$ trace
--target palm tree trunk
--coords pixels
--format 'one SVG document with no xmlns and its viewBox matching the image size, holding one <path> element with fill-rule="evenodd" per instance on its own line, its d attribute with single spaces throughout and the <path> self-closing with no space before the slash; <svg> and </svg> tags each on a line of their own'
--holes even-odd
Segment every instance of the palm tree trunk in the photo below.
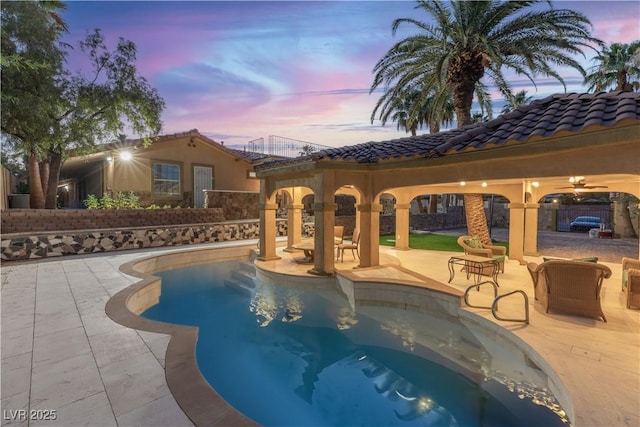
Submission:
<svg viewBox="0 0 640 427">
<path fill-rule="evenodd" d="M 491 243 L 488 227 L 481 194 L 464 194 L 464 203 L 468 234 L 471 236 L 478 236 L 483 243 L 487 244 Z M 454 104 L 458 128 L 472 123 L 471 114 L 471 107 L 473 98 L 474 82 L 459 82 L 454 89 Z"/>
<path fill-rule="evenodd" d="M 31 153 L 29 156 L 29 172 L 30 194 L 30 208 L 35 209 L 43 209 L 45 205 L 45 201 L 40 172 L 39 163 L 35 154 Z"/>
<path fill-rule="evenodd" d="M 420 195 L 421 196 L 416 196 L 414 199 L 416 202 L 420 213 L 422 214 L 427 213 L 427 210 L 425 208 L 425 207 L 422 202 L 422 196 Z"/>
<path fill-rule="evenodd" d="M 468 234 L 471 236 L 478 236 L 483 244 L 490 244 L 491 242 L 490 236 L 488 230 L 487 221 L 484 209 L 482 194 L 464 194 L 464 203 Z"/>
<path fill-rule="evenodd" d="M 637 236 L 631 220 L 629 209 L 629 196 L 625 195 L 614 201 L 614 233 L 623 238 L 636 238 Z"/>
<path fill-rule="evenodd" d="M 454 107 L 458 128 L 472 123 L 471 108 L 473 99 L 474 87 L 475 83 L 472 81 L 470 82 L 460 82 L 455 85 L 453 93 Z"/>
<path fill-rule="evenodd" d="M 437 194 L 430 194 L 429 199 L 429 212 L 430 214 L 434 214 L 437 213 Z"/>
<path fill-rule="evenodd" d="M 627 74 L 625 70 L 623 69 L 618 69 L 616 75 L 616 79 L 617 85 L 616 90 L 619 91 L 627 91 L 626 87 L 627 85 Z"/>
</svg>

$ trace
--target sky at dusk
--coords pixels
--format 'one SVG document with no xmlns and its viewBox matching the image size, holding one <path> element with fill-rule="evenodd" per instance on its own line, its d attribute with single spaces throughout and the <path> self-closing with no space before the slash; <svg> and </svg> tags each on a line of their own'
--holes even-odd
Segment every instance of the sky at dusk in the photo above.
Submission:
<svg viewBox="0 0 640 427">
<path fill-rule="evenodd" d="M 395 42 L 416 32 L 415 27 L 403 26 L 394 38 L 390 29 L 393 19 L 411 17 L 424 21 L 428 17 L 423 11 L 414 9 L 415 2 L 399 1 L 316 1 L 252 2 L 192 1 L 91 2 L 69 1 L 63 16 L 70 28 L 69 41 L 77 42 L 96 27 L 101 29 L 110 47 L 114 47 L 120 37 L 133 41 L 138 49 L 138 70 L 166 101 L 166 108 L 163 114 L 163 135 L 196 129 L 214 140 L 240 146 L 254 139 L 275 135 L 331 146 L 341 146 L 408 136 L 392 122 L 383 127 L 377 119 L 372 125 L 369 117 L 381 93 L 369 93 L 375 64 Z M 593 35 L 608 43 L 619 42 L 627 43 L 640 38 L 640 2 L 634 1 L 576 1 L 554 2 L 553 8 L 568 8 L 584 13 L 593 23 Z M 536 79 L 537 89 L 527 80 L 514 76 L 510 80 L 515 90 L 526 89 L 531 97 L 540 98 L 565 90 L 554 80 Z M 584 92 L 581 75 L 573 69 L 563 72 L 568 92 Z M 69 62 L 72 72 L 81 68 L 72 55 Z M 587 59 L 579 58 L 585 67 L 590 66 L 591 52 L 586 52 Z M 499 95 L 495 92 L 493 100 L 499 102 Z"/>
</svg>

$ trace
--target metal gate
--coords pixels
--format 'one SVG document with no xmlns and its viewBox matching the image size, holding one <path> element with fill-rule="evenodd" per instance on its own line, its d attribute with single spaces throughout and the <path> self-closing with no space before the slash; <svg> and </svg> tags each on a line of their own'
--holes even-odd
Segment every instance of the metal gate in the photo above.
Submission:
<svg viewBox="0 0 640 427">
<path fill-rule="evenodd" d="M 557 231 L 570 231 L 570 224 L 577 216 L 591 216 L 600 217 L 601 223 L 605 223 L 605 228 L 610 229 L 611 227 L 611 206 L 607 204 L 601 205 L 561 205 L 557 211 L 556 226 Z"/>
<path fill-rule="evenodd" d="M 213 174 L 212 167 L 196 166 L 193 167 L 194 185 L 194 208 L 200 208 L 204 207 L 204 202 L 205 194 L 203 190 L 211 190 L 213 185 Z"/>
</svg>

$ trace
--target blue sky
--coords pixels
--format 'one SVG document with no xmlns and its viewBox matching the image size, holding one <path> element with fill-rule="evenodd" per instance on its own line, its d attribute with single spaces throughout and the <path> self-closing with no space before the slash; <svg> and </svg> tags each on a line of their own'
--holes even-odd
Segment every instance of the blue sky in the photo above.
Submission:
<svg viewBox="0 0 640 427">
<path fill-rule="evenodd" d="M 382 127 L 378 121 L 371 124 L 370 116 L 379 94 L 369 94 L 375 64 L 395 42 L 414 31 L 408 26 L 393 37 L 391 31 L 392 20 L 403 17 L 426 19 L 424 12 L 414 10 L 415 2 L 399 1 L 319 1 L 249 2 L 195 1 L 191 2 L 151 1 L 130 2 L 70 1 L 63 15 L 70 28 L 69 40 L 77 41 L 94 28 L 102 29 L 110 46 L 115 46 L 119 36 L 132 41 L 138 46 L 138 70 L 160 93 L 167 105 L 163 117 L 163 134 L 181 132 L 196 128 L 207 136 L 230 145 L 242 145 L 253 139 L 275 135 L 331 146 L 340 146 L 407 136 L 392 123 Z M 553 3 L 554 8 L 569 8 L 584 13 L 593 23 L 593 35 L 607 42 L 629 42 L 640 38 L 640 1 L 575 1 Z M 536 99 L 564 90 L 554 81 L 537 80 L 537 90 L 527 81 L 512 79 L 513 87 L 526 89 Z M 567 70 L 568 92 L 583 92 L 581 76 L 573 70 Z M 75 70 L 81 67 L 71 56 L 70 66 Z M 590 52 L 582 64 L 589 66 Z"/>
</svg>

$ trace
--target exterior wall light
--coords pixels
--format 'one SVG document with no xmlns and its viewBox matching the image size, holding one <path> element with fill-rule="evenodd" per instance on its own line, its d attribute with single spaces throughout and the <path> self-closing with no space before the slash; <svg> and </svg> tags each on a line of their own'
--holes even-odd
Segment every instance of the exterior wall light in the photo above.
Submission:
<svg viewBox="0 0 640 427">
<path fill-rule="evenodd" d="M 125 161 L 127 161 L 131 160 L 132 156 L 131 152 L 127 151 L 122 151 L 120 154 L 120 158 Z"/>
</svg>

